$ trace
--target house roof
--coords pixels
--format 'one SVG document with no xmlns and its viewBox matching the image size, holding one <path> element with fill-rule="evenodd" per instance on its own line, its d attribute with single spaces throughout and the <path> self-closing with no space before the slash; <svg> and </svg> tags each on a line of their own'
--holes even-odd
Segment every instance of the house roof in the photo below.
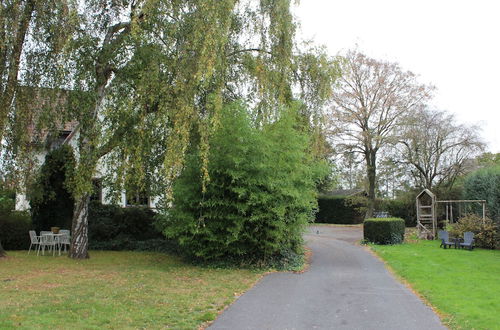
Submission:
<svg viewBox="0 0 500 330">
<path fill-rule="evenodd" d="M 77 120 L 69 120 L 66 118 L 68 103 L 68 94 L 71 92 L 67 90 L 57 90 L 45 88 L 37 88 L 25 86 L 20 86 L 16 98 L 16 102 L 22 104 L 24 109 L 27 109 L 24 114 L 27 123 L 26 128 L 29 141 L 36 144 L 46 142 L 50 132 L 58 131 L 69 132 L 68 138 L 71 139 L 78 126 Z M 48 124 L 40 125 L 42 118 Z"/>
<path fill-rule="evenodd" d="M 429 190 L 428 189 L 424 189 L 423 191 L 418 194 L 416 198 L 419 198 L 425 194 L 426 194 L 432 198 L 433 198 L 437 197 Z"/>
</svg>

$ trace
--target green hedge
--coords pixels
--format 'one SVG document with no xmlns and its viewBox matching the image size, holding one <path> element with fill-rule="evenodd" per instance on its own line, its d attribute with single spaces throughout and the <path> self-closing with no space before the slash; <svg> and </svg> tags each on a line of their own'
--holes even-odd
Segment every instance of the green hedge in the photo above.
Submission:
<svg viewBox="0 0 500 330">
<path fill-rule="evenodd" d="M 403 196 L 397 199 L 383 199 L 377 200 L 376 205 L 377 210 L 383 211 L 387 211 L 390 215 L 392 217 L 400 218 L 404 220 L 406 227 L 416 227 L 416 216 L 415 195 L 412 194 L 408 199 L 408 196 Z"/>
<path fill-rule="evenodd" d="M 28 249 L 30 245 L 29 230 L 32 229 L 31 219 L 28 212 L 12 211 L 7 216 L 3 215 L 0 215 L 0 240 L 4 249 L 7 250 L 19 250 Z"/>
<path fill-rule="evenodd" d="M 364 221 L 364 240 L 377 244 L 398 244 L 402 243 L 404 239 L 405 227 L 405 223 L 403 219 L 399 218 L 369 218 Z"/>
<path fill-rule="evenodd" d="M 89 248 L 96 250 L 129 250 L 146 251 L 173 252 L 176 248 L 175 244 L 165 239 L 162 233 L 155 228 L 154 223 L 155 213 L 150 209 L 142 207 L 122 208 L 115 205 L 103 205 L 98 202 L 94 201 L 90 203 L 89 212 Z"/>
<path fill-rule="evenodd" d="M 15 203 L 15 193 L 0 190 L 0 240 L 4 249 L 7 250 L 17 250 L 28 249 L 30 244 L 29 232 L 32 228 L 31 218 L 28 212 L 14 211 Z"/>
<path fill-rule="evenodd" d="M 358 211 L 356 205 L 352 205 L 346 196 L 339 196 L 319 195 L 318 200 L 318 211 L 316 215 L 315 222 L 318 223 L 345 224 L 358 224 L 363 222 L 363 214 Z"/>
</svg>

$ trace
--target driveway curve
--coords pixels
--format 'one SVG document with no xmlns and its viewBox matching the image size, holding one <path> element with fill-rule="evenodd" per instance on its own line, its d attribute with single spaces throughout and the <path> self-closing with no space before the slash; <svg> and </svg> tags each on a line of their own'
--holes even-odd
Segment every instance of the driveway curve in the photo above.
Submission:
<svg viewBox="0 0 500 330">
<path fill-rule="evenodd" d="M 287 273 L 273 273 L 266 276 L 221 314 L 208 329 L 373 329 L 445 329 L 435 313 L 387 271 L 383 263 L 362 248 L 353 243 L 362 238 L 362 227 L 311 226 L 305 238 L 313 253 L 309 270 L 303 274 Z"/>
</svg>

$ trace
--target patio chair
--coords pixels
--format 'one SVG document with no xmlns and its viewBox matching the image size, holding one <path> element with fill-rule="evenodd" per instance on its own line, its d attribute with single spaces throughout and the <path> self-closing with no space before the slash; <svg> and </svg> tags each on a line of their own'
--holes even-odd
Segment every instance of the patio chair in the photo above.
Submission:
<svg viewBox="0 0 500 330">
<path fill-rule="evenodd" d="M 37 236 L 35 231 L 34 230 L 30 230 L 29 232 L 30 240 L 31 241 L 28 253 L 29 255 L 32 247 L 33 246 L 34 246 L 38 249 L 39 244 L 40 246 L 40 236 Z"/>
<path fill-rule="evenodd" d="M 441 245 L 439 246 L 445 248 L 446 250 L 447 246 L 451 247 L 452 245 L 455 246 L 455 243 L 450 241 L 449 238 L 449 233 L 446 231 L 440 230 L 438 233 L 438 238 L 442 239 L 441 240 Z"/>
<path fill-rule="evenodd" d="M 472 232 L 465 232 L 464 235 L 464 242 L 462 242 L 460 243 L 460 247 L 463 248 L 465 247 L 471 250 L 474 248 L 474 233 Z"/>
<path fill-rule="evenodd" d="M 60 230 L 59 233 L 63 235 L 59 238 L 59 242 L 60 246 L 64 246 L 64 252 L 66 252 L 66 247 L 67 245 L 69 249 L 70 243 L 70 230 Z"/>
<path fill-rule="evenodd" d="M 46 247 L 50 252 L 51 250 L 54 257 L 55 255 L 55 250 L 58 246 L 58 244 L 53 234 L 49 231 L 50 232 L 41 232 L 40 246 L 37 254 L 37 256 L 40 251 L 41 248 L 42 252 L 42 256 L 43 255 Z M 60 248 L 59 250 L 59 255 L 60 253 Z"/>
</svg>

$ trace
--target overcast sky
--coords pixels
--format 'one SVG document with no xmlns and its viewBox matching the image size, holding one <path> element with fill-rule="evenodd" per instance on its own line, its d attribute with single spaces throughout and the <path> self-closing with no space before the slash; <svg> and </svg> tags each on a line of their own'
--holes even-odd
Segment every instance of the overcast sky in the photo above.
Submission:
<svg viewBox="0 0 500 330">
<path fill-rule="evenodd" d="M 460 122 L 480 125 L 483 129 L 482 135 L 490 151 L 500 153 L 500 0 L 413 0 L 347 0 L 343 1 L 323 0 L 301 0 L 294 12 L 301 25 L 301 35 L 307 39 L 312 39 L 317 43 L 326 45 L 332 55 L 357 47 L 361 51 L 371 57 L 398 62 L 405 69 L 420 75 L 420 82 L 433 84 L 437 89 L 432 104 L 439 109 L 454 113 Z"/>
</svg>

